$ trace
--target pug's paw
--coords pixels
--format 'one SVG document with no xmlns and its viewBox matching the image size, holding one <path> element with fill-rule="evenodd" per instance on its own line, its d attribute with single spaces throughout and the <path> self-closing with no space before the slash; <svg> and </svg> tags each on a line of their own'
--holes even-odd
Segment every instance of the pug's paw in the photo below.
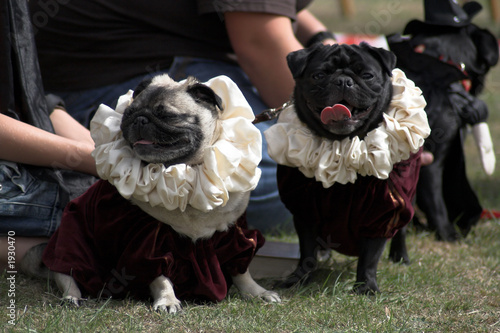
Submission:
<svg viewBox="0 0 500 333">
<path fill-rule="evenodd" d="M 175 314 L 182 311 L 181 303 L 177 298 L 173 297 L 174 298 L 170 298 L 166 297 L 168 298 L 161 298 L 154 301 L 153 308 L 154 310 L 159 312 L 171 314 Z"/>
<path fill-rule="evenodd" d="M 265 301 L 269 303 L 280 303 L 281 301 L 281 299 L 278 293 L 273 291 L 267 290 L 266 291 L 259 295 L 258 296 Z"/>
<path fill-rule="evenodd" d="M 79 307 L 81 305 L 80 301 L 82 301 L 82 299 L 71 295 L 67 295 L 62 298 L 62 304 L 67 304 L 71 306 Z"/>
<path fill-rule="evenodd" d="M 160 275 L 150 284 L 150 288 L 154 301 L 153 305 L 153 309 L 156 311 L 172 314 L 177 313 L 181 311 L 181 303 L 176 297 L 173 288 L 173 284 L 169 279 L 162 275 Z"/>
</svg>

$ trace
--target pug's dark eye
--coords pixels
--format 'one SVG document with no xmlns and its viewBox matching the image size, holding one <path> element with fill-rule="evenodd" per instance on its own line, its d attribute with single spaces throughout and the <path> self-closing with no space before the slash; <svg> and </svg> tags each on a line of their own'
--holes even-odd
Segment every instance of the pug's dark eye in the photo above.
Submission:
<svg viewBox="0 0 500 333">
<path fill-rule="evenodd" d="M 321 80 L 325 78 L 326 74 L 323 72 L 317 72 L 312 74 L 312 79 L 317 80 Z"/>
<path fill-rule="evenodd" d="M 374 76 L 374 75 L 370 73 L 364 73 L 363 72 L 362 77 L 364 80 L 369 80 L 375 77 Z"/>
<path fill-rule="evenodd" d="M 179 115 L 176 114 L 172 112 L 167 111 L 163 105 L 159 105 L 155 107 L 154 106 L 152 113 L 153 115 L 162 121 L 170 123 L 178 121 L 180 119 Z"/>
</svg>

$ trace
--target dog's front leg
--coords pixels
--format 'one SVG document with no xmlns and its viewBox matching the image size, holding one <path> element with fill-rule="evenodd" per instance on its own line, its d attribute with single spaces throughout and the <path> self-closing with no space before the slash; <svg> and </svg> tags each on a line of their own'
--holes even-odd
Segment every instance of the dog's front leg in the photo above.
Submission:
<svg viewBox="0 0 500 333">
<path fill-rule="evenodd" d="M 417 204 L 427 217 L 429 227 L 436 230 L 436 236 L 438 240 L 442 240 L 452 242 L 458 240 L 458 234 L 455 229 L 454 224 L 450 222 L 443 193 L 443 183 L 442 174 L 443 170 L 438 157 L 433 164 L 421 168 L 417 188 Z"/>
<path fill-rule="evenodd" d="M 376 276 L 378 263 L 384 250 L 387 239 L 383 238 L 362 238 L 360 246 L 360 254 L 357 267 L 357 276 L 356 283 L 353 290 L 358 294 L 372 294 L 380 291 L 377 284 Z"/>
<path fill-rule="evenodd" d="M 409 256 L 407 250 L 406 241 L 407 225 L 398 231 L 391 240 L 389 256 L 389 259 L 396 263 L 410 264 Z"/>
<path fill-rule="evenodd" d="M 181 303 L 176 297 L 173 289 L 173 285 L 171 281 L 166 277 L 160 274 L 150 285 L 150 290 L 154 300 L 153 306 L 154 310 L 157 310 L 167 312 L 173 314 L 181 310 Z"/>
<path fill-rule="evenodd" d="M 61 273 L 54 273 L 54 278 L 59 289 L 63 294 L 63 299 L 74 305 L 79 306 L 79 302 L 81 299 L 81 292 L 74 278 L 68 275 Z"/>
<path fill-rule="evenodd" d="M 247 270 L 245 273 L 234 276 L 232 276 L 232 280 L 235 285 L 238 289 L 243 295 L 248 295 L 252 297 L 259 297 L 268 302 L 282 302 L 277 292 L 267 290 L 259 285 L 251 276 L 250 272 Z"/>
<path fill-rule="evenodd" d="M 284 281 L 279 282 L 277 285 L 278 288 L 289 288 L 299 283 L 304 284 L 308 283 L 311 273 L 317 269 L 318 261 L 318 252 L 320 248 L 318 241 L 318 235 L 314 223 L 308 223 L 295 217 L 294 218 L 294 224 L 299 240 L 300 256 L 298 264 L 293 273 L 286 277 Z"/>
</svg>

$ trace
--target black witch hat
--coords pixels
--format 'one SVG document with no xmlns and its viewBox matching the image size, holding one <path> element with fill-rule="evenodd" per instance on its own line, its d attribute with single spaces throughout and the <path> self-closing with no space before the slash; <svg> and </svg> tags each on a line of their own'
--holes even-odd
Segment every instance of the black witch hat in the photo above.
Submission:
<svg viewBox="0 0 500 333">
<path fill-rule="evenodd" d="M 405 28 L 403 34 L 411 34 L 424 33 L 441 32 L 441 30 L 451 28 L 460 28 L 470 24 L 473 17 L 482 10 L 482 5 L 475 1 L 470 1 L 466 3 L 461 8 L 456 0 L 424 0 L 425 21 L 415 20 L 410 21 Z"/>
</svg>

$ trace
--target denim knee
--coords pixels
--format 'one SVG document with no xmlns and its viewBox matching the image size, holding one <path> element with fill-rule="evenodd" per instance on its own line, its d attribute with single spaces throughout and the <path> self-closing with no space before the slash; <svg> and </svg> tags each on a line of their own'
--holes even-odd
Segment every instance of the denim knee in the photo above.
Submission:
<svg viewBox="0 0 500 333">
<path fill-rule="evenodd" d="M 60 207 L 59 198 L 59 185 L 55 183 L 35 179 L 26 168 L 18 164 L 5 161 L 0 161 L 0 235 L 6 234 L 10 231 L 14 231 L 19 236 L 49 236 L 53 234 L 60 222 L 63 207 Z"/>
</svg>

